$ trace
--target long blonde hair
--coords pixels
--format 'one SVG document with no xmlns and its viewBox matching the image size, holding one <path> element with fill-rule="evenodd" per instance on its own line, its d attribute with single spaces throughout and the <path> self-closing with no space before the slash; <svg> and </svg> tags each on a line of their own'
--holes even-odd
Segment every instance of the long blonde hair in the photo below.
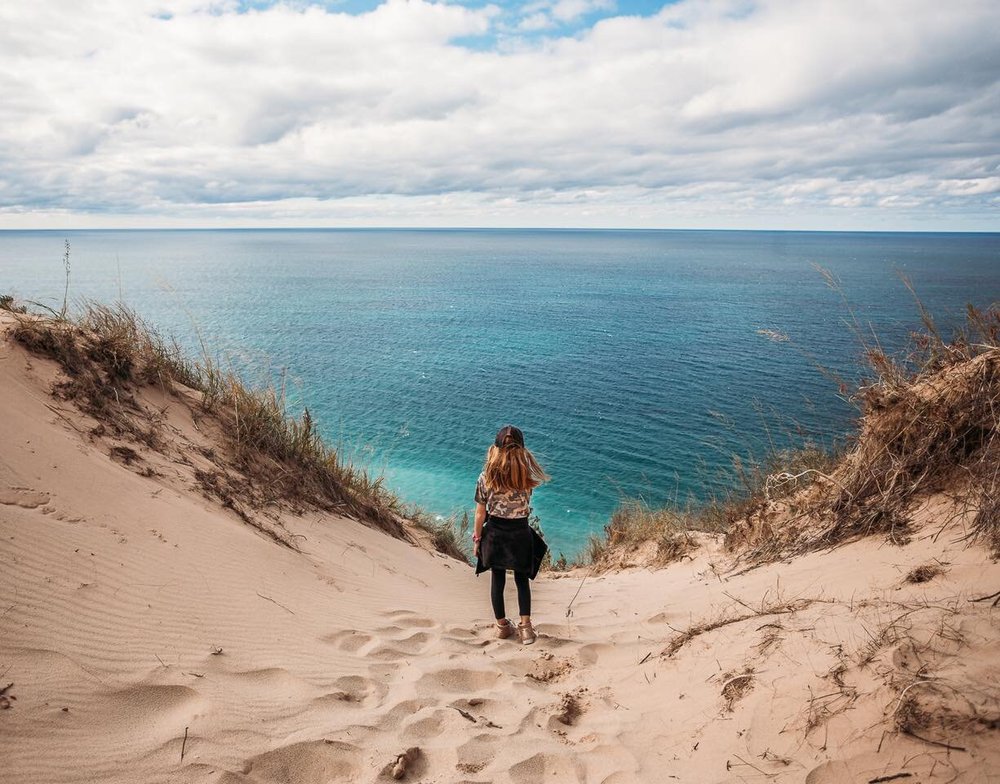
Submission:
<svg viewBox="0 0 1000 784">
<path fill-rule="evenodd" d="M 492 445 L 488 448 L 483 471 L 485 485 L 491 490 L 503 492 L 520 491 L 530 491 L 542 483 L 550 479 L 531 452 L 510 434 L 503 438 L 502 445 Z"/>
</svg>

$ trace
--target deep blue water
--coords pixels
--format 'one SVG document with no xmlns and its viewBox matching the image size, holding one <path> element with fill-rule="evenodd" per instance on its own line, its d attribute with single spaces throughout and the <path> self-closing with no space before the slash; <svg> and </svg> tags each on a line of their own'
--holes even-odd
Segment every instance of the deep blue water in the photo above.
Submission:
<svg viewBox="0 0 1000 784">
<path fill-rule="evenodd" d="M 71 297 L 125 302 L 197 354 L 200 336 L 211 349 L 251 375 L 285 371 L 293 409 L 307 404 L 327 436 L 355 460 L 385 473 L 389 487 L 437 514 L 469 507 L 484 452 L 499 425 L 517 423 L 554 480 L 536 492 L 535 507 L 554 550 L 574 553 L 601 527 L 622 496 L 640 496 L 652 504 L 700 496 L 713 485 L 733 454 L 759 453 L 793 421 L 825 442 L 849 429 L 854 411 L 814 364 L 854 377 L 860 350 L 846 306 L 814 267 L 817 263 L 837 276 L 858 320 L 890 348 L 901 347 L 918 321 L 918 312 L 896 273 L 903 270 L 940 322 L 958 321 L 967 301 L 985 307 L 1000 298 L 1000 235 L 743 232 L 375 230 L 347 231 L 0 231 L 0 290 L 59 307 L 64 292 L 63 239 L 71 241 Z M 758 330 L 778 330 L 790 339 L 776 342 Z"/>
</svg>

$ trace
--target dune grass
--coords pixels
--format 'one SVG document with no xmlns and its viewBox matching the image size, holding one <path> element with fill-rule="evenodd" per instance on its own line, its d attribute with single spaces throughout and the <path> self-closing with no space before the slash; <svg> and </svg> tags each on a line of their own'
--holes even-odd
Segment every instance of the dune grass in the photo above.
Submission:
<svg viewBox="0 0 1000 784">
<path fill-rule="evenodd" d="M 702 521 L 695 512 L 674 509 L 666 507 L 652 508 L 639 499 L 626 499 L 615 509 L 601 536 L 590 536 L 584 556 L 586 562 L 601 568 L 610 568 L 640 558 L 645 565 L 661 566 L 676 560 L 697 547 L 697 541 L 692 535 L 692 530 L 703 530 Z"/>
<path fill-rule="evenodd" d="M 740 523 L 759 514 L 760 510 L 789 498 L 809 487 L 836 464 L 839 452 L 818 447 L 813 441 L 807 440 L 797 448 L 772 449 L 760 458 L 732 456 L 730 470 L 719 481 L 726 489 L 716 492 L 705 501 L 652 507 L 642 499 L 625 498 L 620 501 L 600 535 L 592 535 L 583 554 L 573 565 L 593 564 L 599 568 L 610 568 L 627 563 L 656 567 L 676 561 L 698 548 L 697 532 L 729 536 Z"/>
<path fill-rule="evenodd" d="M 861 534 L 906 532 L 910 510 L 917 497 L 955 487 L 963 491 L 974 514 L 971 525 L 971 538 L 987 542 L 997 552 L 1000 548 L 1000 310 L 967 308 L 966 325 L 945 339 L 929 313 L 920 306 L 924 329 L 914 336 L 913 348 L 906 356 L 895 358 L 876 347 L 865 351 L 870 377 L 856 392 L 863 414 L 856 441 L 837 469 L 833 492 L 817 511 L 830 520 L 822 538 L 832 544 Z"/>
<path fill-rule="evenodd" d="M 983 543 L 1000 557 L 1000 309 L 967 307 L 965 323 L 946 336 L 917 298 L 923 328 L 912 334 L 909 349 L 894 357 L 856 329 L 862 347 L 865 377 L 850 396 L 859 409 L 858 428 L 846 443 L 826 449 L 806 439 L 798 448 L 772 449 L 760 459 L 733 458 L 728 491 L 699 505 L 650 508 L 637 499 L 623 499 L 600 537 L 591 537 L 586 557 L 594 565 L 610 565 L 615 555 L 656 544 L 648 565 L 661 565 L 681 557 L 692 549 L 691 531 L 722 532 L 727 549 L 751 560 L 770 560 L 810 549 L 833 546 L 865 536 L 880 535 L 901 544 L 908 538 L 913 513 L 921 500 L 944 490 L 961 500 L 970 516 L 969 540 Z"/>
<path fill-rule="evenodd" d="M 731 548 L 748 550 L 757 557 L 777 557 L 799 549 L 836 545 L 865 536 L 880 535 L 900 544 L 908 541 L 913 515 L 921 500 L 943 491 L 960 500 L 971 520 L 969 539 L 982 542 L 1000 554 L 1000 310 L 967 308 L 965 323 L 946 338 L 918 299 L 923 328 L 912 335 L 910 350 L 893 357 L 872 342 L 862 343 L 866 375 L 852 395 L 860 411 L 858 427 L 841 456 L 825 468 L 815 469 L 819 493 L 796 495 L 786 510 L 786 519 L 808 519 L 815 524 L 807 529 L 786 524 L 782 530 L 761 525 L 764 517 L 760 508 L 735 520 L 726 537 Z"/>
<path fill-rule="evenodd" d="M 73 403 L 97 421 L 102 432 L 156 446 L 158 429 L 143 414 L 133 395 L 140 387 L 153 385 L 170 394 L 180 394 L 184 387 L 195 391 L 200 415 L 214 417 L 226 442 L 229 464 L 245 481 L 236 490 L 219 487 L 231 476 L 227 470 L 212 476 L 206 487 L 222 497 L 232 497 L 235 491 L 256 490 L 248 494 L 259 503 L 286 502 L 296 509 L 305 506 L 346 514 L 403 539 L 405 517 L 429 532 L 435 548 L 464 560 L 460 526 L 451 522 L 440 523 L 415 509 L 405 507 L 399 498 L 385 488 L 382 480 L 343 460 L 336 449 L 325 443 L 308 408 L 297 416 L 289 415 L 284 390 L 272 381 L 253 386 L 234 371 L 226 369 L 205 350 L 197 361 L 189 358 L 175 341 L 163 338 L 135 312 L 123 305 L 84 304 L 79 315 L 70 318 L 63 312 L 31 313 L 9 296 L 0 305 L 14 316 L 13 338 L 31 352 L 55 360 L 64 373 L 54 393 Z"/>
</svg>

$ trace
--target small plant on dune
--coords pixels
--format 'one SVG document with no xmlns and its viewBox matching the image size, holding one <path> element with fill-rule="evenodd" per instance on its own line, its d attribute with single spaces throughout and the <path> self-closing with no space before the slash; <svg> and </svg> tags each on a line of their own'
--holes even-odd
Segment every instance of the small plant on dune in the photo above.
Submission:
<svg viewBox="0 0 1000 784">
<path fill-rule="evenodd" d="M 731 469 L 722 476 L 714 475 L 705 483 L 724 487 L 704 501 L 653 507 L 640 498 L 626 498 L 621 501 L 600 535 L 590 535 L 581 561 L 602 568 L 619 566 L 635 558 L 637 565 L 657 567 L 676 561 L 698 548 L 698 540 L 693 533 L 724 534 L 731 549 L 737 548 L 733 534 L 739 522 L 757 516 L 763 510 L 811 485 L 817 476 L 823 476 L 836 462 L 836 449 L 822 449 L 799 431 L 785 433 L 789 441 L 799 440 L 802 445 L 796 448 L 779 448 L 773 445 L 762 458 L 731 456 Z M 650 544 L 656 545 L 649 553 Z"/>
<path fill-rule="evenodd" d="M 983 731 L 995 731 L 1000 728 L 1000 711 L 995 697 L 981 691 L 963 694 L 942 680 L 936 678 L 916 679 L 903 690 L 896 702 L 892 717 L 896 730 L 931 745 L 957 751 L 966 751 L 965 747 L 955 742 Z"/>
<path fill-rule="evenodd" d="M 16 313 L 27 313 L 27 308 L 22 304 L 18 303 L 15 297 L 9 294 L 0 295 L 0 310 Z"/>
<path fill-rule="evenodd" d="M 603 537 L 591 536 L 588 544 L 587 555 L 589 562 L 599 568 L 613 565 L 613 561 L 635 554 L 639 549 L 652 543 L 655 548 L 645 565 L 660 566 L 673 562 L 697 547 L 697 540 L 692 534 L 692 530 L 702 530 L 695 514 L 668 508 L 651 508 L 639 499 L 626 499 L 615 509 L 604 528 Z"/>
<path fill-rule="evenodd" d="M 64 301 L 59 316 L 61 319 L 65 319 L 68 311 L 68 295 L 70 280 L 71 265 L 70 264 L 70 244 L 68 239 L 64 239 L 64 243 L 63 266 L 64 266 L 65 278 Z"/>
<path fill-rule="evenodd" d="M 411 505 L 402 508 L 401 515 L 415 524 L 419 528 L 430 534 L 432 547 L 437 551 L 468 563 L 471 542 L 470 535 L 470 522 L 468 512 L 453 515 L 443 519 L 430 515 L 422 509 Z"/>
<path fill-rule="evenodd" d="M 700 516 L 707 521 L 707 529 L 724 533 L 727 549 L 738 549 L 752 542 L 758 545 L 770 539 L 772 520 L 791 511 L 793 516 L 803 514 L 796 499 L 815 485 L 827 481 L 839 458 L 841 448 L 839 443 L 825 449 L 809 439 L 804 439 L 798 447 L 778 448 L 772 447 L 760 458 L 746 460 L 734 455 L 732 459 L 732 473 L 737 479 L 735 486 L 721 495 L 710 499 L 700 512 Z M 746 527 L 746 521 L 754 521 L 754 526 Z"/>
<path fill-rule="evenodd" d="M 710 484 L 724 487 L 701 502 L 691 502 L 686 506 L 670 505 L 653 508 L 640 499 L 626 499 L 620 502 L 601 536 L 590 536 L 585 557 L 591 563 L 609 565 L 612 553 L 633 553 L 651 542 L 656 544 L 655 555 L 644 565 L 661 566 L 676 561 L 698 547 L 698 540 L 692 533 L 725 534 L 730 549 L 736 549 L 734 533 L 740 521 L 761 518 L 762 513 L 798 493 L 831 470 L 837 459 L 837 448 L 823 449 L 797 429 L 785 434 L 788 441 L 798 441 L 801 446 L 781 448 L 774 445 L 760 458 L 732 455 L 730 470 L 722 477 L 715 476 Z"/>
<path fill-rule="evenodd" d="M 723 684 L 721 691 L 722 696 L 726 703 L 725 711 L 731 713 L 734 709 L 735 704 L 753 688 L 754 669 L 748 665 L 740 672 L 729 672 L 722 674 Z"/>
<path fill-rule="evenodd" d="M 919 584 L 929 582 L 939 575 L 943 574 L 945 570 L 940 565 L 936 564 L 924 564 L 914 568 L 908 572 L 903 581 L 910 584 Z"/>
</svg>

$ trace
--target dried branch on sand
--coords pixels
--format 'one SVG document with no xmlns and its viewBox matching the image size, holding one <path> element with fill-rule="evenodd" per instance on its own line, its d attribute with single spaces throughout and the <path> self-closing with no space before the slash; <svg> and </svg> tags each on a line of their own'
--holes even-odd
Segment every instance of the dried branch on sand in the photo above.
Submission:
<svg viewBox="0 0 1000 784">
<path fill-rule="evenodd" d="M 726 626 L 743 622 L 750 619 L 773 615 L 793 613 L 802 610 L 817 600 L 797 599 L 786 602 L 762 603 L 760 608 L 756 609 L 744 604 L 748 608 L 748 612 L 735 615 L 724 613 L 716 619 L 695 624 L 680 633 L 671 640 L 661 654 L 669 657 L 673 656 L 690 641 L 703 634 Z"/>
</svg>

